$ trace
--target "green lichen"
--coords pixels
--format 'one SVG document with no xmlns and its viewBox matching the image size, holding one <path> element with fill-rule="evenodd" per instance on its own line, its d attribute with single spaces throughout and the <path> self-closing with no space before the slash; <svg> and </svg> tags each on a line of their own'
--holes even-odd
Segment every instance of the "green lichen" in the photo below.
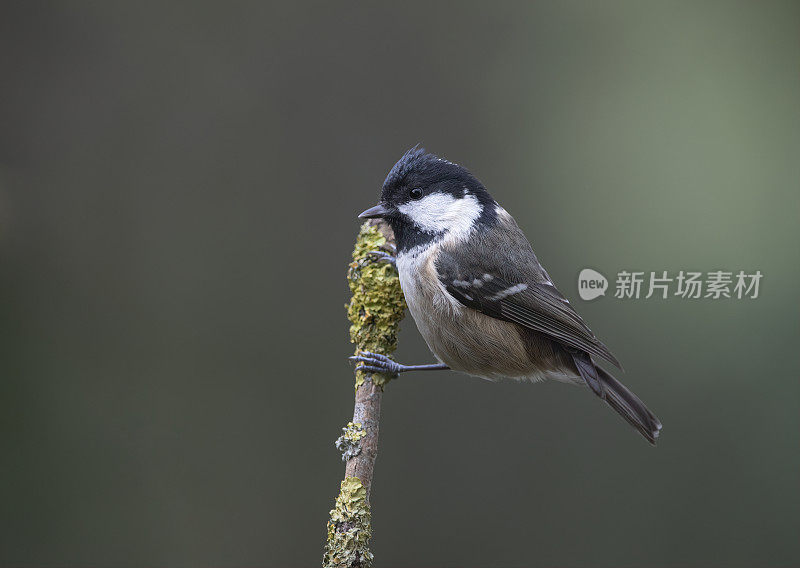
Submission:
<svg viewBox="0 0 800 568">
<path fill-rule="evenodd" d="M 334 509 L 330 511 L 330 519 L 327 525 L 327 542 L 323 562 L 324 568 L 369 568 L 372 564 L 373 556 L 368 547 L 371 536 L 371 517 L 369 504 L 366 495 L 366 490 L 359 478 L 355 477 L 346 477 L 341 484 L 340 492 L 336 500 Z"/>
<path fill-rule="evenodd" d="M 348 271 L 348 281 L 352 297 L 347 309 L 351 323 L 350 332 L 351 341 L 356 345 L 356 355 L 361 351 L 369 351 L 389 355 L 396 349 L 399 324 L 405 314 L 405 303 L 396 268 L 389 263 L 371 258 L 368 253 L 379 250 L 386 244 L 386 240 L 377 228 L 366 222 L 360 229 L 353 254 L 353 260 Z M 384 374 L 367 374 L 356 370 L 356 388 L 363 384 L 367 376 L 371 376 L 372 382 L 382 388 L 392 378 Z"/>
<path fill-rule="evenodd" d="M 348 273 L 348 281 L 352 296 L 347 311 L 351 324 L 350 331 L 351 341 L 356 345 L 356 352 L 369 351 L 389 355 L 396 349 L 399 324 L 405 314 L 405 304 L 396 268 L 392 264 L 372 258 L 368 253 L 385 248 L 386 239 L 376 227 L 366 223 L 360 228 Z M 327 540 L 323 562 L 325 568 L 371 568 L 373 556 L 368 547 L 371 536 L 371 517 L 366 488 L 358 477 L 348 476 L 342 481 L 339 494 L 327 525 Z M 367 435 L 360 423 L 349 422 L 335 445 L 343 452 L 344 461 L 359 455 L 361 451 L 360 442 Z M 381 388 L 392 378 L 381 374 L 366 374 L 356 370 L 356 390 L 369 379 Z"/>
<path fill-rule="evenodd" d="M 342 428 L 343 434 L 336 440 L 335 445 L 338 450 L 342 453 L 342 460 L 346 462 L 347 460 L 360 454 L 361 453 L 360 440 L 367 434 L 360 423 L 349 422 L 346 427 Z"/>
</svg>

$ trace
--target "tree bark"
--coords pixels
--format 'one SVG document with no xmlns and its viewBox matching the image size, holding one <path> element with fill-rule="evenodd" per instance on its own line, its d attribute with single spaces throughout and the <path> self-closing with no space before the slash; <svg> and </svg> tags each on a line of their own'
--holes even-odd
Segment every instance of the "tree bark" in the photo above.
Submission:
<svg viewBox="0 0 800 568">
<path fill-rule="evenodd" d="M 342 459 L 346 461 L 345 475 L 327 526 L 327 540 L 323 562 L 324 568 L 366 568 L 372 565 L 373 556 L 369 548 L 371 533 L 371 513 L 369 500 L 378 445 L 380 410 L 383 389 L 392 377 L 380 374 L 365 374 L 356 369 L 354 418 L 344 429 L 335 446 L 343 452 Z M 348 310 L 351 340 L 356 346 L 356 353 L 367 351 L 389 355 L 396 349 L 399 324 L 405 314 L 405 305 L 396 269 L 392 264 L 370 258 L 369 252 L 378 250 L 394 251 L 394 237 L 389 227 L 381 221 L 370 221 L 361 226 L 348 272 L 348 280 L 352 295 Z"/>
<path fill-rule="evenodd" d="M 356 477 L 360 479 L 365 489 L 367 500 L 369 499 L 375 461 L 377 456 L 381 402 L 383 392 L 382 388 L 376 385 L 369 379 L 356 389 L 353 423 L 360 424 L 365 434 L 360 443 L 360 454 L 346 461 L 345 477 Z"/>
</svg>

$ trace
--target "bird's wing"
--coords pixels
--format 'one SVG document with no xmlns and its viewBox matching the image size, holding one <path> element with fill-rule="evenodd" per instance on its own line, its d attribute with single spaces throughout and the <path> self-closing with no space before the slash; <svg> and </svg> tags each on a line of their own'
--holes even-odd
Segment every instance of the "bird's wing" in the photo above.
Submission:
<svg viewBox="0 0 800 568">
<path fill-rule="evenodd" d="M 531 251 L 531 263 L 526 267 L 509 265 L 502 252 L 488 261 L 482 262 L 481 257 L 466 251 L 463 255 L 468 261 L 457 262 L 454 252 L 441 250 L 435 263 L 439 279 L 447 291 L 462 304 L 492 317 L 515 323 L 541 333 L 566 346 L 603 358 L 621 369 L 620 363 L 602 342 L 596 337 L 570 305 L 568 301 L 553 285 Z"/>
</svg>

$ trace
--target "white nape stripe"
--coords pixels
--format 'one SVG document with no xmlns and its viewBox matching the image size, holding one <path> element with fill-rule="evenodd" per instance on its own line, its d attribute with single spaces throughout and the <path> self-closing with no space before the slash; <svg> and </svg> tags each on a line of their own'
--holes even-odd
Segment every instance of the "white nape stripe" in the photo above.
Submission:
<svg viewBox="0 0 800 568">
<path fill-rule="evenodd" d="M 506 220 L 513 219 L 509 213 L 501 206 L 498 203 L 495 207 L 495 211 L 498 217 L 500 217 Z"/>
<path fill-rule="evenodd" d="M 525 290 L 528 286 L 524 283 L 521 283 L 500 291 L 495 294 L 488 299 L 492 301 L 497 301 L 505 298 L 511 295 L 516 294 Z"/>
<path fill-rule="evenodd" d="M 428 195 L 419 200 L 409 202 L 399 206 L 399 211 L 410 218 L 419 229 L 432 233 L 446 233 L 450 236 L 456 238 L 466 236 L 471 230 L 475 222 L 480 216 L 482 212 L 482 207 L 475 196 L 468 194 L 461 198 L 457 198 L 447 193 L 436 192 Z"/>
</svg>

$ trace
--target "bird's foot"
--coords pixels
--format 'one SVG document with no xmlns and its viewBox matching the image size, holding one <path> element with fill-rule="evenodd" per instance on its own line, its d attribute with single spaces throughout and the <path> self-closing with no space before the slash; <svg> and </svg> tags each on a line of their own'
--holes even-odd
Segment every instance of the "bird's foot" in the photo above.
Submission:
<svg viewBox="0 0 800 568">
<path fill-rule="evenodd" d="M 383 250 L 374 250 L 368 252 L 356 262 L 350 265 L 350 269 L 348 271 L 348 279 L 358 279 L 361 275 L 361 269 L 366 265 L 377 262 L 387 262 L 396 268 L 396 257 L 392 254 Z M 392 245 L 386 244 L 382 246 L 386 246 L 389 251 L 396 251 L 396 247 Z"/>
<path fill-rule="evenodd" d="M 399 373 L 407 370 L 405 365 L 402 365 L 392 360 L 387 356 L 367 351 L 363 351 L 358 355 L 349 357 L 349 360 L 357 364 L 356 369 L 365 372 L 369 372 L 386 374 L 392 377 L 397 377 Z"/>
<path fill-rule="evenodd" d="M 403 365 L 396 362 L 384 355 L 362 350 L 359 355 L 349 357 L 349 360 L 356 363 L 361 363 L 355 368 L 360 371 L 386 374 L 392 377 L 397 377 L 399 373 L 410 371 L 439 370 L 449 370 L 448 366 L 442 363 L 419 365 Z"/>
<path fill-rule="evenodd" d="M 373 262 L 377 262 L 384 261 L 396 266 L 396 257 L 393 255 L 384 251 L 377 250 L 367 252 L 367 257 L 371 259 Z"/>
</svg>

